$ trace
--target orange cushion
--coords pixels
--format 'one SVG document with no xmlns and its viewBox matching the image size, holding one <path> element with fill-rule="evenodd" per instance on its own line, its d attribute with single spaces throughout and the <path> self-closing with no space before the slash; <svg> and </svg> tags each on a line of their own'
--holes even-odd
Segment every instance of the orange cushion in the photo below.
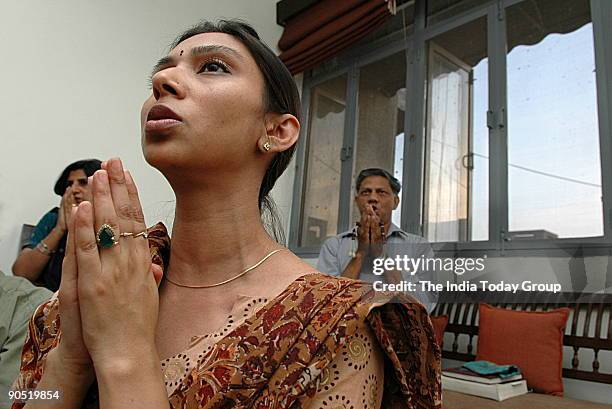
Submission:
<svg viewBox="0 0 612 409">
<path fill-rule="evenodd" d="M 559 396 L 563 396 L 562 369 L 563 335 L 570 308 L 562 308 L 546 312 L 513 311 L 481 304 L 479 308 L 479 334 L 477 348 L 477 360 L 485 360 L 500 364 L 513 364 L 519 366 L 530 388 L 537 392 Z"/>
<path fill-rule="evenodd" d="M 434 328 L 434 332 L 437 343 L 442 349 L 442 345 L 445 329 L 448 323 L 449 318 L 446 314 L 441 316 L 431 316 L 430 318 Z"/>
</svg>

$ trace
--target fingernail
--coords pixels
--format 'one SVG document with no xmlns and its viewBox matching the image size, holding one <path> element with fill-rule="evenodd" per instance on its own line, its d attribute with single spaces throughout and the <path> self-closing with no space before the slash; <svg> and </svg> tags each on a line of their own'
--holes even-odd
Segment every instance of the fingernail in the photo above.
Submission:
<svg viewBox="0 0 612 409">
<path fill-rule="evenodd" d="M 99 170 L 94 173 L 94 177 L 98 179 L 99 182 L 108 183 L 108 175 L 106 171 L 104 170 Z"/>
<path fill-rule="evenodd" d="M 122 168 L 122 164 L 120 159 L 118 158 L 114 158 L 112 162 L 112 169 L 117 172 L 121 172 Z"/>
</svg>

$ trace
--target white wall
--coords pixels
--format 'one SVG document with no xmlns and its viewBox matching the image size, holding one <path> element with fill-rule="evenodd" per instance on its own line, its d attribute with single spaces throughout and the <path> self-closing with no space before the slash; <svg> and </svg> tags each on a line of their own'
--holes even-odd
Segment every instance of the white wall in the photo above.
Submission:
<svg viewBox="0 0 612 409">
<path fill-rule="evenodd" d="M 146 80 L 153 64 L 166 53 L 168 45 L 179 32 L 201 19 L 228 18 L 241 18 L 251 23 L 269 45 L 275 48 L 283 29 L 276 22 L 276 0 L 241 0 L 225 1 L 199 0 L 167 1 L 156 0 L 106 1 L 82 0 L 16 0 L 4 2 L 0 16 L 0 47 L 3 55 L 0 70 L 1 88 L 0 109 L 0 270 L 9 273 L 17 251 L 20 230 L 23 223 L 35 224 L 44 213 L 59 203 L 59 197 L 52 193 L 52 187 L 61 170 L 70 162 L 82 158 L 119 156 L 133 173 L 141 192 L 143 205 L 149 224 L 161 219 L 170 223 L 173 215 L 173 195 L 168 185 L 158 172 L 145 163 L 140 150 L 139 109 L 149 92 Z M 288 217 L 292 179 L 285 176 L 274 191 L 286 221 Z"/>
</svg>

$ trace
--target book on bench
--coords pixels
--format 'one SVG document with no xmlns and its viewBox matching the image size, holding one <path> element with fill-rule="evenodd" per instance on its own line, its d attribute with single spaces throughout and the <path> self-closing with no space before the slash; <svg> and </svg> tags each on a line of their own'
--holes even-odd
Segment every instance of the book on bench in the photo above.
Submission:
<svg viewBox="0 0 612 409">
<path fill-rule="evenodd" d="M 471 381 L 486 384 L 496 384 L 503 383 L 511 381 L 522 380 L 522 376 L 519 372 L 515 375 L 503 378 L 496 374 L 485 375 L 479 374 L 468 369 L 464 367 L 456 367 L 443 370 L 442 373 L 449 377 Z"/>
<path fill-rule="evenodd" d="M 443 372 L 442 379 L 442 385 L 443 389 L 495 400 L 500 401 L 528 393 L 526 380 L 517 380 L 503 383 L 489 384 L 460 379 L 447 376 Z"/>
</svg>

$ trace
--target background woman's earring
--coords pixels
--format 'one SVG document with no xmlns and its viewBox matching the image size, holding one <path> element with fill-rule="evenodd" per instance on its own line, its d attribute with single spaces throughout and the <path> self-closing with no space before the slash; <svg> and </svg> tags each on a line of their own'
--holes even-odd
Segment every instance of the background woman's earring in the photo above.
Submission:
<svg viewBox="0 0 612 409">
<path fill-rule="evenodd" d="M 264 151 L 269 152 L 271 148 L 271 144 L 269 142 L 265 142 L 263 145 L 263 147 Z"/>
</svg>

